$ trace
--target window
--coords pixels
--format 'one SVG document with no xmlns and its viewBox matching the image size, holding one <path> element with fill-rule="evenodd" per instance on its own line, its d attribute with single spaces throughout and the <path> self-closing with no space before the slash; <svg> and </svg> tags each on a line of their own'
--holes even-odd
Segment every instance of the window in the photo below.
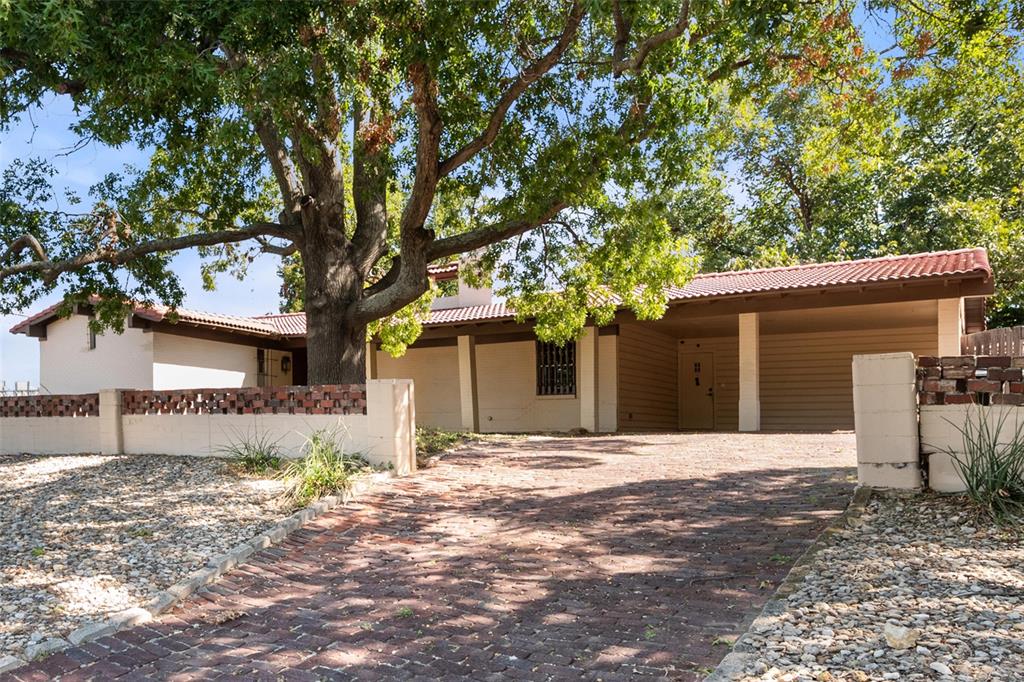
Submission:
<svg viewBox="0 0 1024 682">
<path fill-rule="evenodd" d="M 574 396 L 576 392 L 576 374 L 575 343 L 569 343 L 562 345 L 538 341 L 536 345 L 537 377 L 537 396 Z"/>
<path fill-rule="evenodd" d="M 88 350 L 95 350 L 97 346 L 97 334 L 91 325 L 95 322 L 95 318 L 91 316 L 88 319 L 88 325 L 87 329 L 88 339 Z"/>
</svg>

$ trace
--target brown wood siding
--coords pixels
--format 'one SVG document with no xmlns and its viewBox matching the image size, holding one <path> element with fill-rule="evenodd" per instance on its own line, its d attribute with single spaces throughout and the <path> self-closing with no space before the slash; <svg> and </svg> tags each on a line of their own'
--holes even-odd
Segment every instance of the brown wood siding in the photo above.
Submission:
<svg viewBox="0 0 1024 682">
<path fill-rule="evenodd" d="M 621 324 L 618 340 L 617 367 L 618 377 L 618 429 L 622 431 L 655 431 L 676 430 L 678 426 L 677 369 L 678 363 L 677 340 L 640 324 Z"/>
<path fill-rule="evenodd" d="M 761 378 L 760 393 L 762 430 L 832 430 L 853 428 L 852 373 L 852 357 L 856 354 L 911 351 L 919 355 L 931 355 L 937 353 L 937 333 L 935 327 L 849 330 L 842 331 L 762 335 L 760 355 Z"/>
</svg>

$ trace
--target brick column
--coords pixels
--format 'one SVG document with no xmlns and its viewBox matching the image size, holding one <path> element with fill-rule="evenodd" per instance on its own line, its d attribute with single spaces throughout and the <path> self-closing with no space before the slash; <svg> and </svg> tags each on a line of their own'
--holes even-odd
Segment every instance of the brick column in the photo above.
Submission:
<svg viewBox="0 0 1024 682">
<path fill-rule="evenodd" d="M 916 368 L 913 353 L 906 352 L 853 356 L 853 390 L 858 467 L 858 479 L 861 485 L 883 488 L 917 489 L 922 486 L 916 388 Z"/>
<path fill-rule="evenodd" d="M 99 391 L 100 449 L 102 455 L 123 454 L 122 403 L 121 391 L 116 389 L 105 389 Z"/>
<path fill-rule="evenodd" d="M 742 432 L 759 431 L 761 427 L 760 416 L 759 385 L 759 313 L 744 313 L 739 315 L 739 373 L 738 430 Z"/>
</svg>

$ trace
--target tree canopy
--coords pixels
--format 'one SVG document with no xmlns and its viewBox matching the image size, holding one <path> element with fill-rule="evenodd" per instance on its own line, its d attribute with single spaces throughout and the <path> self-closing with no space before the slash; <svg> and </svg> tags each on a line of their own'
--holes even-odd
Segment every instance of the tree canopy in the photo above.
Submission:
<svg viewBox="0 0 1024 682">
<path fill-rule="evenodd" d="M 701 205 L 702 217 L 676 223 L 680 232 L 695 236 L 708 269 L 766 266 L 976 246 L 988 247 L 997 277 L 997 293 L 990 303 L 990 325 L 1024 324 L 1024 234 L 1020 202 L 1024 182 L 1024 73 L 1020 9 L 1013 4 L 990 2 L 959 5 L 952 3 L 890 3 L 876 8 L 876 48 L 863 50 L 858 76 L 839 88 L 822 79 L 799 91 L 777 89 L 744 97 L 720 114 L 714 148 L 696 182 L 681 184 L 675 199 L 684 217 Z"/>
<path fill-rule="evenodd" d="M 999 175 L 1004 189 L 1018 186 L 1003 171 L 1017 162 L 1006 149 L 974 168 L 971 143 L 991 140 L 992 132 L 969 127 L 969 117 L 983 112 L 989 127 L 1002 125 L 991 109 L 966 94 L 1015 98 L 1007 64 L 1015 17 L 999 2 L 969 6 L 889 2 L 867 8 L 839 0 L 748 2 L 689 0 L 496 0 L 432 2 L 377 0 L 354 3 L 159 0 L 143 3 L 67 2 L 40 6 L 32 0 L 1 0 L 0 5 L 0 127 L 56 94 L 72 99 L 78 114 L 72 129 L 84 139 L 114 146 L 130 143 L 151 152 L 150 165 L 116 174 L 57 208 L 46 163 L 23 159 L 4 171 L 0 187 L 0 310 L 15 310 L 56 289 L 70 301 L 98 295 L 97 324 L 121 325 L 127 300 L 179 303 L 184 295 L 167 262 L 177 249 L 200 248 L 210 284 L 219 272 L 240 274 L 258 251 L 279 255 L 293 296 L 298 286 L 307 315 L 310 379 L 325 382 L 361 380 L 366 333 L 377 334 L 396 352 L 416 337 L 429 293 L 427 265 L 472 253 L 469 277 L 494 278 L 522 316 L 535 316 L 542 339 L 572 339 L 587 320 L 608 321 L 619 301 L 642 318 L 658 317 L 665 308 L 663 285 L 685 283 L 703 254 L 704 267 L 787 258 L 817 258 L 894 248 L 888 235 L 918 233 L 920 243 L 947 238 L 953 214 L 987 226 L 1010 219 L 1013 202 L 991 184 Z M 866 45 L 857 14 L 871 11 L 888 19 L 899 48 L 891 57 Z M 727 211 L 729 162 L 749 179 L 749 203 Z M 880 200 L 878 179 L 897 158 L 905 171 Z M 938 186 L 930 171 L 949 180 L 944 201 L 920 195 Z M 965 124 L 958 135 L 949 134 L 953 117 Z M 807 195 L 809 212 L 793 211 Z"/>
</svg>

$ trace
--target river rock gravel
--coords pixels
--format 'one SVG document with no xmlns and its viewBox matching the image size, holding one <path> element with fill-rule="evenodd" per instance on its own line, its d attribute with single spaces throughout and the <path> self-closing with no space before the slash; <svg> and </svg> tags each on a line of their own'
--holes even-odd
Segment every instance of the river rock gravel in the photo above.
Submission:
<svg viewBox="0 0 1024 682">
<path fill-rule="evenodd" d="M 741 679 L 789 681 L 874 680 L 1024 680 L 1024 542 L 1019 532 L 996 527 L 969 514 L 964 500 L 953 497 L 917 497 L 872 499 L 865 514 L 815 557 L 806 578 L 789 597 L 781 614 L 760 619 L 737 648 L 752 655 Z"/>
<path fill-rule="evenodd" d="M 267 530 L 289 512 L 280 497 L 280 481 L 240 476 L 222 459 L 160 456 L 0 456 L 0 461 L 0 659 L 6 655 L 23 656 L 26 649 L 50 638 L 65 637 L 80 625 L 144 603 L 157 593 L 202 567 L 210 559 Z"/>
</svg>

